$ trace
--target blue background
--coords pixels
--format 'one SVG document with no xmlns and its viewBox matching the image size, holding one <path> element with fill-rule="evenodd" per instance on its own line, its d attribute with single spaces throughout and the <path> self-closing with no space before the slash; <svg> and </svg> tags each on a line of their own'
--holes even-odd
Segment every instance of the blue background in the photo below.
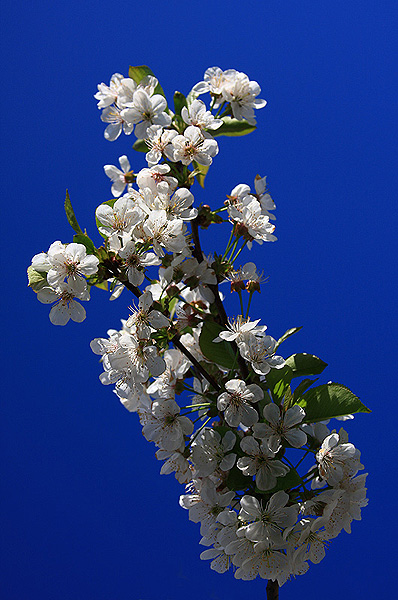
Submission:
<svg viewBox="0 0 398 600">
<path fill-rule="evenodd" d="M 219 138 L 220 151 L 207 178 L 205 192 L 194 186 L 195 199 L 218 207 L 237 182 L 252 184 L 255 174 L 267 175 L 270 191 L 277 205 L 277 241 L 241 255 L 243 263 L 253 258 L 271 279 L 252 303 L 251 315 L 268 325 L 269 333 L 277 338 L 289 327 L 302 325 L 304 329 L 281 347 L 284 355 L 307 350 L 330 363 L 321 381 L 334 380 L 349 386 L 374 413 L 357 417 L 346 425 L 352 442 L 361 449 L 368 476 L 369 504 L 350 535 L 343 533 L 332 543 L 324 561 L 281 589 L 281 599 L 373 598 L 378 591 L 386 598 L 393 597 L 396 544 L 396 415 L 394 322 L 395 302 L 394 278 L 396 215 L 396 2 L 355 1 L 315 2 L 203 2 L 190 5 L 179 2 L 30 2 L 14 0 L 3 7 L 3 87 L 2 91 L 3 171 L 3 318 L 2 482 L 2 598 L 9 600 L 179 600 L 188 596 L 191 600 L 236 598 L 245 593 L 265 598 L 264 581 L 244 582 L 211 571 L 207 561 L 200 561 L 199 530 L 177 503 L 183 489 L 172 476 L 159 476 L 160 464 L 154 457 L 154 446 L 143 439 L 136 414 L 129 414 L 97 379 L 101 369 L 88 344 L 128 315 L 129 294 L 110 304 L 105 293 L 94 289 L 85 323 L 56 327 L 49 324 L 48 307 L 41 305 L 26 285 L 25 270 L 34 254 L 46 250 L 53 240 L 71 241 L 72 232 L 62 210 L 67 186 L 79 221 L 99 245 L 93 217 L 96 206 L 110 198 L 110 186 L 102 165 L 117 164 L 117 157 L 127 152 L 135 171 L 145 166 L 144 157 L 131 151 L 134 136 L 107 143 L 93 94 L 116 71 L 127 75 L 129 65 L 150 64 L 170 99 L 175 88 L 186 93 L 210 65 L 238 69 L 259 82 L 268 105 L 258 113 L 258 131 L 244 138 Z M 206 252 L 222 248 L 218 230 L 210 229 L 202 240 Z M 227 299 L 230 314 L 238 312 L 233 299 Z"/>
</svg>

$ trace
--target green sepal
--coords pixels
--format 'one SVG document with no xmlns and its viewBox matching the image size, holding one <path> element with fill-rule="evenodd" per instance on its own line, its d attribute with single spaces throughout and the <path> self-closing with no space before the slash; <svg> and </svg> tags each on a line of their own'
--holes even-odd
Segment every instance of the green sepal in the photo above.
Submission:
<svg viewBox="0 0 398 600">
<path fill-rule="evenodd" d="M 129 77 L 135 81 L 138 85 L 142 79 L 148 75 L 155 76 L 151 69 L 145 65 L 139 66 L 129 66 Z M 154 94 L 160 94 L 165 97 L 165 94 L 160 84 L 158 83 L 154 91 Z"/>
<path fill-rule="evenodd" d="M 77 234 L 83 234 L 83 232 L 80 227 L 78 223 L 73 209 L 72 206 L 69 195 L 68 190 L 67 189 L 64 205 L 66 216 L 69 223 L 73 229 Z"/>
<path fill-rule="evenodd" d="M 256 129 L 256 125 L 250 125 L 247 121 L 243 120 L 239 120 L 226 116 L 222 118 L 224 123 L 218 129 L 210 131 L 213 137 L 222 136 L 231 136 L 233 137 L 246 135 L 252 132 Z"/>
<path fill-rule="evenodd" d="M 188 106 L 186 98 L 181 92 L 177 91 L 175 91 L 174 96 L 174 111 L 176 115 L 180 116 L 182 108 Z"/>
<path fill-rule="evenodd" d="M 323 372 L 327 365 L 324 361 L 317 357 L 313 355 L 305 353 L 297 353 L 299 354 L 294 354 L 286 359 L 286 365 L 292 369 L 293 375 L 291 376 L 295 377 L 313 375 L 317 375 Z"/>
<path fill-rule="evenodd" d="M 134 143 L 132 147 L 135 150 L 139 152 L 149 153 L 149 148 L 145 140 L 141 139 L 137 139 Z"/>
<path fill-rule="evenodd" d="M 344 385 L 332 382 L 318 386 L 307 391 L 297 403 L 305 410 L 306 414 L 303 422 L 310 423 L 321 421 L 336 417 L 344 416 L 360 412 L 368 413 L 372 412 L 359 400 L 360 399 Z"/>
<path fill-rule="evenodd" d="M 31 287 L 35 293 L 39 292 L 42 288 L 48 285 L 47 280 L 47 272 L 39 272 L 35 270 L 32 266 L 29 266 L 27 270 L 28 280 L 28 287 Z"/>
<path fill-rule="evenodd" d="M 200 164 L 195 161 L 192 162 L 193 166 L 196 173 L 196 178 L 199 184 L 203 189 L 204 187 L 204 181 L 206 176 L 209 169 L 209 166 L 200 165 Z"/>
<path fill-rule="evenodd" d="M 201 350 L 205 357 L 217 364 L 230 369 L 234 367 L 235 363 L 235 352 L 230 342 L 224 341 L 216 343 L 212 341 L 218 336 L 220 332 L 225 330 L 225 327 L 217 324 L 211 321 L 204 321 L 199 340 L 199 343 Z"/>
<path fill-rule="evenodd" d="M 88 254 L 97 255 L 97 250 L 94 244 L 87 234 L 85 233 L 83 234 L 75 234 L 73 237 L 73 241 L 74 243 L 78 243 L 84 245 L 86 249 Z"/>
<path fill-rule="evenodd" d="M 275 349 L 276 350 L 280 345 L 282 343 L 291 336 L 293 335 L 302 329 L 302 326 L 298 327 L 297 327 L 289 329 L 279 338 L 276 344 Z"/>
<path fill-rule="evenodd" d="M 102 224 L 98 219 L 96 215 L 96 223 L 98 230 L 100 234 L 104 239 L 108 239 L 108 236 L 107 236 L 103 234 L 99 231 L 99 228 L 103 226 Z M 110 206 L 113 207 L 113 206 L 117 200 L 118 199 L 112 199 L 102 203 Z"/>
</svg>

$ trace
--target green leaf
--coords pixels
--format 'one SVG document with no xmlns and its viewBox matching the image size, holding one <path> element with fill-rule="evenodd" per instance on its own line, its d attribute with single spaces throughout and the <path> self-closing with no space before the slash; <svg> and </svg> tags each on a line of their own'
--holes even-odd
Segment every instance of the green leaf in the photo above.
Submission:
<svg viewBox="0 0 398 600">
<path fill-rule="evenodd" d="M 221 119 L 225 122 L 217 129 L 211 132 L 213 137 L 220 136 L 243 136 L 248 134 L 252 132 L 256 129 L 256 125 L 251 125 L 246 121 L 233 118 L 226 116 Z"/>
<path fill-rule="evenodd" d="M 305 353 L 301 353 L 299 354 L 295 354 L 291 356 L 286 359 L 286 364 L 292 369 L 293 373 L 293 377 L 305 376 L 310 375 L 317 375 L 323 372 L 327 365 L 327 364 L 319 358 L 313 355 Z"/>
<path fill-rule="evenodd" d="M 141 139 L 137 139 L 134 143 L 132 147 L 135 150 L 139 152 L 143 152 L 147 153 L 149 150 L 149 148 L 146 143 L 145 140 Z"/>
<path fill-rule="evenodd" d="M 266 376 L 266 382 L 270 389 L 272 396 L 273 400 L 279 404 L 283 397 L 286 391 L 290 384 L 291 380 L 293 376 L 292 369 L 286 365 L 282 368 L 278 369 L 273 368 Z"/>
<path fill-rule="evenodd" d="M 280 345 L 283 342 L 291 336 L 302 329 L 302 326 L 298 327 L 297 327 L 289 329 L 279 338 L 276 344 L 275 349 L 276 350 Z"/>
<path fill-rule="evenodd" d="M 203 327 L 199 339 L 199 343 L 201 350 L 205 357 L 219 365 L 223 366 L 229 369 L 233 368 L 235 365 L 235 352 L 230 342 L 224 341 L 218 343 L 214 343 L 213 340 L 226 328 L 210 321 L 204 321 Z"/>
<path fill-rule="evenodd" d="M 98 288 L 106 291 L 108 291 L 108 282 L 109 281 L 105 280 L 100 283 L 97 283 L 93 285 Z"/>
<path fill-rule="evenodd" d="M 40 290 L 47 285 L 47 273 L 43 272 L 39 272 L 35 270 L 32 266 L 29 266 L 27 270 L 28 280 L 28 286 L 32 288 L 37 294 Z"/>
<path fill-rule="evenodd" d="M 83 234 L 83 232 L 80 227 L 75 216 L 71 203 L 68 191 L 67 189 L 64 205 L 66 215 L 69 223 L 75 232 L 79 234 Z"/>
<path fill-rule="evenodd" d="M 175 312 L 179 298 L 177 297 L 175 297 L 171 299 L 168 306 L 170 318 L 171 320 L 174 316 Z"/>
<path fill-rule="evenodd" d="M 97 254 L 97 250 L 94 244 L 87 234 L 85 233 L 83 234 L 75 234 L 73 237 L 73 242 L 81 244 L 85 246 L 88 254 L 92 254 L 95 255 Z"/>
<path fill-rule="evenodd" d="M 306 414 L 304 421 L 308 423 L 316 422 L 340 416 L 361 412 L 369 413 L 371 412 L 346 386 L 336 383 L 327 383 L 308 390 L 302 397 L 298 403 L 305 410 Z"/>
<path fill-rule="evenodd" d="M 112 208 L 117 199 L 112 199 L 101 203 L 111 206 Z M 98 229 L 103 226 L 101 222 L 98 219 L 96 215 L 96 224 Z M 105 239 L 108 239 L 108 236 L 104 234 L 99 231 L 100 235 Z"/>
<path fill-rule="evenodd" d="M 296 403 L 298 398 L 314 383 L 319 379 L 303 379 L 305 380 L 301 381 L 294 391 L 293 396 L 293 403 Z"/>
<path fill-rule="evenodd" d="M 187 103 L 186 97 L 181 92 L 177 91 L 175 91 L 174 96 L 174 111 L 176 115 L 180 116 L 182 108 L 188 106 Z"/>
<path fill-rule="evenodd" d="M 149 67 L 145 65 L 139 66 L 129 66 L 129 77 L 133 79 L 138 85 L 143 78 L 149 75 L 156 77 L 152 71 Z M 158 83 L 154 91 L 154 94 L 160 94 L 165 97 L 165 93 L 159 83 Z"/>
<path fill-rule="evenodd" d="M 250 486 L 252 482 L 252 478 L 248 476 L 243 475 L 242 471 L 235 465 L 230 471 L 228 477 L 226 481 L 226 486 L 231 490 L 246 490 Z"/>
<path fill-rule="evenodd" d="M 259 490 L 257 487 L 255 491 L 258 493 L 267 494 L 272 494 L 276 492 L 281 490 L 285 490 L 296 487 L 302 483 L 301 479 L 299 475 L 295 469 L 291 469 L 285 476 L 277 478 L 277 484 L 273 489 L 265 491 Z"/>
<path fill-rule="evenodd" d="M 196 174 L 196 178 L 201 187 L 204 188 L 204 181 L 206 176 L 209 169 L 209 166 L 207 166 L 201 165 L 195 161 L 193 161 L 194 171 L 195 169 Z"/>
</svg>

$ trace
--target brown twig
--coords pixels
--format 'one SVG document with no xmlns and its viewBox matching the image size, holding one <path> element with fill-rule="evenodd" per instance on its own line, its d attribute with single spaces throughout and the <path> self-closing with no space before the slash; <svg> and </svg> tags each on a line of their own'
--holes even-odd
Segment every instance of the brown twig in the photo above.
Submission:
<svg viewBox="0 0 398 600">
<path fill-rule="evenodd" d="M 221 325 L 227 326 L 228 322 L 228 317 L 219 293 L 218 283 L 214 284 L 208 284 L 209 289 L 211 290 L 215 298 L 214 302 L 217 309 L 220 322 Z M 192 238 L 194 243 L 193 256 L 197 259 L 200 264 L 204 259 L 200 243 L 198 228 L 199 227 L 197 218 L 191 221 Z M 238 350 L 236 343 L 232 342 L 233 350 L 238 353 L 237 361 L 244 379 L 248 378 L 250 374 L 246 363 Z"/>
<path fill-rule="evenodd" d="M 221 391 L 221 387 L 211 375 L 206 371 L 189 351 L 182 343 L 178 334 L 176 334 L 170 341 L 187 357 L 197 370 L 212 386 L 216 391 Z M 107 260 L 103 263 L 113 276 L 138 298 L 142 295 L 141 290 L 137 287 L 129 282 L 128 280 L 124 279 L 122 274 L 119 270 L 117 264 L 111 260 Z"/>
</svg>

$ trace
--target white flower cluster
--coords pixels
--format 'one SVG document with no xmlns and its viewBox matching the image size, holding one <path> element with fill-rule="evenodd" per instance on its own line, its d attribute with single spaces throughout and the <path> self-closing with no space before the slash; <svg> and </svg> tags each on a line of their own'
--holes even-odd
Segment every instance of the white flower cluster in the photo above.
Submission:
<svg viewBox="0 0 398 600">
<path fill-rule="evenodd" d="M 140 299 L 139 306 L 119 332 L 109 331 L 109 340 L 97 339 L 91 343 L 92 350 L 101 355 L 105 372 L 100 377 L 102 384 L 114 383 L 116 394 L 127 409 L 138 413 L 144 437 L 158 446 L 156 457 L 164 461 L 161 474 L 175 473 L 178 482 L 188 484 L 188 493 L 181 496 L 180 505 L 189 511 L 189 520 L 200 524 L 201 544 L 210 547 L 201 553 L 201 559 L 209 559 L 211 568 L 222 574 L 232 568 L 237 579 L 250 580 L 258 577 L 277 580 L 280 586 L 290 578 L 307 572 L 310 562 L 317 563 L 324 558 L 327 542 L 344 530 L 351 533 L 351 521 L 361 519 L 361 508 L 367 505 L 365 482 L 366 475 L 356 475 L 362 467 L 359 451 L 348 441 L 346 432 L 331 433 L 325 424 L 308 425 L 303 423 L 306 411 L 297 404 L 285 409 L 271 400 L 264 386 L 266 379 L 263 372 L 285 365 L 283 359 L 274 355 L 268 358 L 272 365 L 264 363 L 261 370 L 241 351 L 254 337 L 257 343 L 264 343 L 266 327 L 255 322 L 238 320 L 231 323 L 228 330 L 221 331 L 218 342 L 237 342 L 242 356 L 260 377 L 257 384 L 247 384 L 242 379 L 232 378 L 220 366 L 217 381 L 223 382 L 223 391 L 215 392 L 206 380 L 192 376 L 192 363 L 177 349 L 167 349 L 159 353 L 149 338 L 156 330 L 171 326 L 165 316 L 152 308 L 152 292 L 146 291 Z M 314 464 L 301 479 L 285 453 L 299 451 L 309 453 L 314 444 L 319 448 Z M 194 391 L 191 403 L 183 409 L 199 412 L 200 422 L 197 428 L 175 399 L 183 389 Z M 205 360 L 196 341 L 200 333 L 201 323 L 181 338 L 197 359 Z M 283 488 L 278 490 L 278 482 L 290 476 L 296 477 Z M 184 300 L 177 303 L 180 311 L 184 310 Z M 204 307 L 210 306 L 202 296 L 201 302 Z M 205 426 L 213 418 L 212 426 Z"/>
<path fill-rule="evenodd" d="M 158 165 L 149 169 L 142 169 L 137 176 L 138 191 L 130 187 L 127 193 L 114 202 L 112 206 L 106 203 L 99 206 L 96 211 L 96 217 L 100 224 L 99 231 L 107 237 L 110 250 L 117 252 L 124 261 L 127 268 L 129 281 L 135 285 L 140 285 L 144 278 L 143 269 L 148 266 L 160 264 L 159 257 L 165 256 L 165 251 L 186 256 L 190 256 L 190 250 L 187 242 L 185 222 L 195 218 L 197 211 L 192 206 L 195 198 L 187 188 L 176 189 L 178 180 L 167 175 L 171 168 L 167 165 Z M 143 249 L 151 246 L 156 254 L 145 252 Z"/>
<path fill-rule="evenodd" d="M 64 325 L 71 319 L 76 322 L 82 322 L 86 317 L 86 312 L 84 308 L 77 300 L 89 301 L 89 289 L 85 278 L 94 275 L 98 269 L 99 259 L 91 254 L 87 255 L 85 245 L 77 243 L 64 244 L 56 240 L 49 248 L 47 253 L 42 252 L 33 257 L 31 267 L 39 273 L 43 274 L 43 283 L 37 294 L 38 301 L 47 304 L 55 303 L 50 312 L 49 317 L 51 322 L 56 325 Z"/>
<path fill-rule="evenodd" d="M 289 467 L 275 456 L 272 446 L 282 448 L 275 436 L 275 431 L 285 431 L 283 436 L 295 448 L 306 444 L 306 434 L 297 426 L 305 415 L 293 407 L 277 418 L 275 413 L 281 410 L 274 404 L 267 404 L 264 413 L 265 422 L 254 426 L 254 435 L 259 436 L 259 427 L 263 426 L 261 446 L 249 435 L 236 434 L 241 440 L 239 446 L 247 456 L 238 459 L 237 465 L 244 475 L 256 477 L 256 494 L 246 493 L 242 496 L 228 489 L 228 469 L 234 465 L 236 454 L 228 451 L 235 449 L 230 430 L 223 437 L 212 429 L 205 430 L 191 455 L 195 470 L 190 493 L 180 497 L 180 505 L 189 511 L 189 519 L 201 525 L 201 544 L 213 547 L 201 552 L 201 558 L 211 560 L 210 567 L 221 574 L 233 568 L 236 579 L 251 580 L 257 577 L 275 580 L 282 586 L 289 578 L 306 573 L 310 562 L 317 564 L 324 558 L 328 542 L 344 530 L 351 534 L 351 521 L 361 519 L 361 509 L 368 504 L 365 485 L 367 474 L 357 475 L 358 470 L 364 467 L 358 461 L 352 462 L 353 454 L 360 455 L 352 444 L 339 444 L 339 438 L 347 439 L 345 432 L 331 434 L 324 440 L 322 448 L 341 446 L 341 450 L 335 450 L 335 460 L 339 465 L 339 476 L 336 481 L 335 473 L 323 481 L 329 487 L 309 500 L 294 502 L 291 495 L 282 489 L 272 492 L 278 477 L 288 476 Z M 321 450 L 321 456 L 317 455 L 317 468 L 321 474 L 324 468 L 324 454 Z"/>
<path fill-rule="evenodd" d="M 276 237 L 272 234 L 276 227 L 269 221 L 275 219 L 275 216 L 268 211 L 275 209 L 275 205 L 270 195 L 266 189 L 266 177 L 256 176 L 254 183 L 256 191 L 254 195 L 247 184 L 240 184 L 234 187 L 230 194 L 226 203 L 227 209 L 230 219 L 236 226 L 236 233 L 248 240 L 248 248 L 251 249 L 253 240 L 260 244 L 264 241 L 275 241 Z"/>
<path fill-rule="evenodd" d="M 224 331 L 220 332 L 219 336 L 212 341 L 219 342 L 223 340 L 231 342 L 236 341 L 241 356 L 246 360 L 249 361 L 254 371 L 260 375 L 265 375 L 269 372 L 271 368 L 280 368 L 284 366 L 284 361 L 282 357 L 275 355 L 276 340 L 272 337 L 264 333 L 267 328 L 266 326 L 258 326 L 259 319 L 253 322 L 239 315 L 236 320 L 228 320 L 228 329 Z"/>
<path fill-rule="evenodd" d="M 239 120 L 245 120 L 251 124 L 255 125 L 254 109 L 258 109 L 262 108 L 266 105 L 266 101 L 257 97 L 261 91 L 259 84 L 255 81 L 250 81 L 247 75 L 234 69 L 230 69 L 223 71 L 218 67 L 211 67 L 206 70 L 204 76 L 204 80 L 194 86 L 193 92 L 198 95 L 208 92 L 212 95 L 215 100 L 215 106 L 225 103 L 230 103 L 231 109 L 234 117 Z"/>
<path fill-rule="evenodd" d="M 98 108 L 102 109 L 101 120 L 108 124 L 104 134 L 105 138 L 110 141 L 116 140 L 122 132 L 129 136 L 133 131 L 135 125 L 135 133 L 138 138 L 145 138 L 148 128 L 152 125 L 168 126 L 171 122 L 171 116 L 166 112 L 167 104 L 166 99 L 162 95 L 154 93 L 159 81 L 155 77 L 147 76 L 137 85 L 132 78 L 124 78 L 122 74 L 116 73 L 111 78 L 109 87 L 103 83 L 98 85 L 98 91 L 94 96 L 98 101 Z"/>
</svg>

